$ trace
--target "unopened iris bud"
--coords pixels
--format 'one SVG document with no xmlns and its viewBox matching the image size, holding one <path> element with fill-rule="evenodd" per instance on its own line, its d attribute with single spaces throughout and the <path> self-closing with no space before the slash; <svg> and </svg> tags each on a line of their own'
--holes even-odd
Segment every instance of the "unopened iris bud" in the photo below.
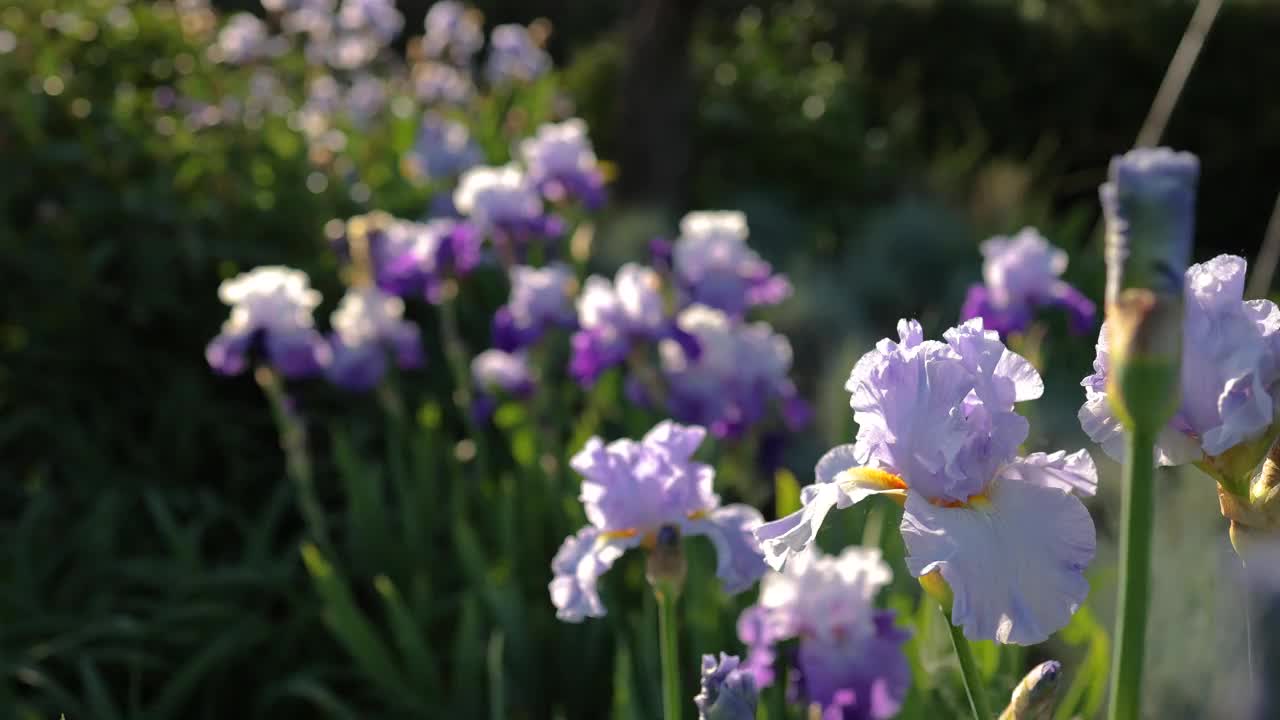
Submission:
<svg viewBox="0 0 1280 720">
<path fill-rule="evenodd" d="M 656 593 L 676 597 L 681 592 L 687 573 L 687 561 L 683 551 L 679 529 L 674 525 L 664 525 L 656 532 L 653 546 L 648 555 L 646 566 L 646 578 Z"/>
<path fill-rule="evenodd" d="M 1194 222 L 1194 205 L 1199 163 L 1194 155 L 1158 148 L 1134 150 L 1111 161 L 1109 179 L 1099 190 L 1107 227 L 1107 320 L 1112 368 L 1110 380 L 1113 406 L 1124 425 L 1157 428 L 1166 423 L 1178 407 L 1183 311 L 1182 299 L 1184 274 L 1190 261 Z"/>
<path fill-rule="evenodd" d="M 1012 694 L 1010 703 L 1000 715 L 998 720 L 1036 720 L 1053 717 L 1054 703 L 1061 675 L 1061 662 L 1050 660 L 1038 665 L 1029 672 L 1015 688 Z"/>
</svg>

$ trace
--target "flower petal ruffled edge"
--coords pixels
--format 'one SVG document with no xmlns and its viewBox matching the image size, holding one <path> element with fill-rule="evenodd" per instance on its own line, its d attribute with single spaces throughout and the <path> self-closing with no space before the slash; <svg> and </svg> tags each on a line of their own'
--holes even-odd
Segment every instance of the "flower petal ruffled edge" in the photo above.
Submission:
<svg viewBox="0 0 1280 720">
<path fill-rule="evenodd" d="M 549 591 L 552 603 L 557 608 L 557 619 L 568 622 L 579 622 L 588 617 L 602 617 L 607 613 L 597 589 L 598 580 L 626 550 L 638 546 L 641 541 L 641 536 L 610 536 L 589 525 L 566 539 L 552 561 L 553 578 L 549 584 Z"/>
</svg>

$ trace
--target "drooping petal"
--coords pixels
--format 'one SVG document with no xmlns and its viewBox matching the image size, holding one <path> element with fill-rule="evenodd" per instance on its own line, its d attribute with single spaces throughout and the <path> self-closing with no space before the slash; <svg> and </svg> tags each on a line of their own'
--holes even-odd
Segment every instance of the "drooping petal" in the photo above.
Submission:
<svg viewBox="0 0 1280 720">
<path fill-rule="evenodd" d="M 753 531 L 762 524 L 763 519 L 759 511 L 750 506 L 742 504 L 732 504 L 714 510 L 704 517 L 687 520 L 683 525 L 685 535 L 705 535 L 715 547 L 717 558 L 717 575 L 723 584 L 726 592 L 735 593 L 744 590 L 759 579 L 766 569 L 763 557 Z"/>
<path fill-rule="evenodd" d="M 219 374 L 228 376 L 241 374 L 248 367 L 250 350 L 253 344 L 253 339 L 256 334 L 252 331 L 230 332 L 224 331 L 215 337 L 208 345 L 206 349 L 206 359 L 212 369 Z"/>
<path fill-rule="evenodd" d="M 844 472 L 837 481 L 806 486 L 801 493 L 802 509 L 782 518 L 759 526 L 754 532 L 766 561 L 775 570 L 781 570 L 787 561 L 802 551 L 814 541 L 828 513 L 833 509 L 844 509 L 875 494 L 903 495 L 904 486 L 892 486 L 875 481 L 889 475 L 881 471 L 873 471 L 864 474 L 855 472 Z"/>
<path fill-rule="evenodd" d="M 549 585 L 551 601 L 557 609 L 557 618 L 569 622 L 579 622 L 588 617 L 602 617 L 607 613 L 597 590 L 598 580 L 626 550 L 637 546 L 641 540 L 640 536 L 611 536 L 591 527 L 585 527 L 566 539 L 552 561 L 553 578 Z"/>
<path fill-rule="evenodd" d="M 1059 489 L 1020 481 L 997 479 L 990 484 L 986 500 L 959 507 L 938 507 L 915 493 L 908 496 L 901 529 L 910 556 L 906 560 L 909 570 L 917 577 L 939 570 L 954 594 L 952 621 L 971 639 L 985 639 L 1014 644 L 1036 644 L 1063 627 L 1088 594 L 1088 584 L 1082 573 L 1093 558 L 1097 544 L 1093 522 L 1079 499 Z"/>
<path fill-rule="evenodd" d="M 386 353 L 381 346 L 371 343 L 349 345 L 336 335 L 332 340 L 332 360 L 325 369 L 325 373 L 330 382 L 343 389 L 356 392 L 366 391 L 376 386 L 386 373 L 387 366 Z"/>
<path fill-rule="evenodd" d="M 313 376 L 319 373 L 330 360 L 330 350 L 323 337 L 312 328 L 299 328 L 288 330 L 270 330 L 265 333 L 265 345 L 266 353 L 272 365 L 288 378 L 300 378 Z"/>
<path fill-rule="evenodd" d="M 1036 453 L 1018 459 L 1004 468 L 1001 476 L 1048 487 L 1053 487 L 1084 496 L 1094 496 L 1097 488 L 1097 471 L 1092 458 L 1086 450 L 1082 449 L 1074 453 L 1068 454 L 1064 451 L 1058 451 L 1050 454 Z"/>
</svg>

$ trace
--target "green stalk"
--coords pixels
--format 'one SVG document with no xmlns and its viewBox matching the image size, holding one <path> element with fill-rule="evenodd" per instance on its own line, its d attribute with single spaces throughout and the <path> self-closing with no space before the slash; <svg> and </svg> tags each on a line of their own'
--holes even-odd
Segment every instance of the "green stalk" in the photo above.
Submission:
<svg viewBox="0 0 1280 720">
<path fill-rule="evenodd" d="M 1140 711 L 1145 640 L 1146 613 L 1148 608 L 1153 516 L 1153 472 L 1154 434 L 1142 427 L 1131 427 L 1127 435 L 1127 446 L 1123 472 L 1119 569 L 1120 583 L 1117 612 L 1116 641 L 1111 670 L 1109 713 L 1109 720 L 1137 720 Z"/>
<path fill-rule="evenodd" d="M 680 720 L 682 716 L 681 684 L 679 663 L 677 611 L 678 595 L 655 588 L 655 595 L 658 605 L 660 637 L 660 650 L 662 682 L 663 714 L 664 720 Z"/>
<path fill-rule="evenodd" d="M 947 625 L 949 629 L 953 646 L 960 664 L 962 677 L 972 713 L 975 720 L 994 720 L 971 647 L 961 628 L 953 625 L 947 616 Z M 944 617 L 947 615 L 944 607 Z"/>
<path fill-rule="evenodd" d="M 280 376 L 273 370 L 265 366 L 256 368 L 254 376 L 269 403 L 278 433 L 280 445 L 286 460 L 286 473 L 294 485 L 301 513 L 310 533 L 320 547 L 331 556 L 332 547 L 327 527 L 325 514 L 315 492 L 305 424 L 291 409 Z"/>
</svg>

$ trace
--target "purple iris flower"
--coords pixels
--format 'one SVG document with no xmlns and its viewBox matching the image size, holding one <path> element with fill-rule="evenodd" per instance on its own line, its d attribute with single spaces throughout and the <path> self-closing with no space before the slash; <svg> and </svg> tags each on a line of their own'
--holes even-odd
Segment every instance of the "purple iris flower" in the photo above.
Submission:
<svg viewBox="0 0 1280 720">
<path fill-rule="evenodd" d="M 458 211 L 503 249 L 513 250 L 535 237 L 553 237 L 564 231 L 559 219 L 544 214 L 543 203 L 536 187 L 526 174 L 514 163 L 499 167 L 485 166 L 473 167 L 462 174 L 453 196 L 454 204 Z"/>
<path fill-rule="evenodd" d="M 536 79 L 551 69 L 551 58 L 534 39 L 528 28 L 517 24 L 505 24 L 494 27 L 491 34 L 486 69 L 486 74 L 490 84 L 495 86 L 513 83 L 526 83 Z"/>
<path fill-rule="evenodd" d="M 385 45 L 393 41 L 402 29 L 404 21 L 403 15 L 398 11 L 394 0 L 343 0 L 338 15 L 338 26 L 348 32 L 370 33 L 375 36 Z"/>
<path fill-rule="evenodd" d="M 545 124 L 539 127 L 534 137 L 523 140 L 520 145 L 520 154 L 532 180 L 539 188 L 546 199 L 552 202 L 560 202 L 575 197 L 589 209 L 596 209 L 604 203 L 603 178 L 584 123 L 581 119 L 573 118 L 557 124 Z"/>
<path fill-rule="evenodd" d="M 788 375 L 792 360 L 791 346 L 785 337 L 776 333 L 766 322 L 746 324 L 717 309 L 701 305 L 691 305 L 680 312 L 675 321 L 676 330 L 695 341 L 689 344 L 670 337 L 659 344 L 661 365 L 668 392 L 668 405 L 674 417 L 707 425 L 717 437 L 738 437 L 763 418 L 775 403 L 782 403 L 791 417 L 803 423 L 806 416 L 796 404 L 802 404 Z"/>
<path fill-rule="evenodd" d="M 983 242 L 979 248 L 984 256 L 983 273 L 984 283 L 975 285 L 969 289 L 961 314 L 964 321 L 978 316 L 984 319 L 984 327 L 1005 335 L 1024 331 L 1031 323 L 1038 308 L 1049 306 L 1062 308 L 1067 312 L 1071 331 L 1078 334 L 1088 333 L 1094 326 L 1096 311 L 1094 303 L 1060 277 L 1067 267 L 1068 259 L 1066 252 L 1053 246 L 1035 229 L 1028 227 L 1011 237 L 997 236 Z"/>
<path fill-rule="evenodd" d="M 366 217 L 368 250 L 373 267 L 376 285 L 384 291 L 403 297 L 424 297 L 432 303 L 439 303 L 442 284 L 446 279 L 462 277 L 471 272 L 481 261 L 481 239 L 468 224 L 446 219 L 437 219 L 422 223 L 393 218 L 384 214 L 373 214 Z M 336 241 L 336 250 L 341 257 L 349 259 L 349 239 L 344 237 Z M 347 225 L 359 219 L 354 217 Z"/>
<path fill-rule="evenodd" d="M 240 12 L 231 16 L 219 32 L 215 44 L 220 62 L 234 64 L 247 64 L 273 53 L 273 44 L 267 26 L 259 19 L 250 13 Z"/>
<path fill-rule="evenodd" d="M 739 637 L 749 648 L 748 664 L 760 688 L 773 684 L 774 643 L 799 637 L 799 652 L 796 659 L 801 676 L 799 687 L 805 703 L 818 703 L 826 717 L 835 720 L 877 720 L 897 715 L 910 685 L 910 668 L 901 646 L 910 635 L 894 626 L 894 612 L 875 610 L 874 597 L 893 577 L 878 548 L 848 547 L 837 557 L 827 556 L 811 546 L 791 559 L 782 572 L 769 572 L 762 578 L 758 604 L 747 609 L 739 619 Z"/>
<path fill-rule="evenodd" d="M 213 370 L 222 375 L 241 374 L 255 357 L 261 357 L 286 378 L 312 377 L 328 364 L 330 357 L 328 345 L 314 327 L 312 312 L 321 302 L 321 295 L 309 286 L 309 279 L 305 272 L 281 266 L 258 267 L 223 282 L 218 292 L 221 301 L 232 308 L 230 318 L 222 325 L 222 331 L 207 345 L 206 358 Z"/>
<path fill-rule="evenodd" d="M 700 693 L 693 699 L 699 712 L 699 720 L 755 720 L 758 700 L 758 689 L 750 672 L 741 666 L 739 657 L 720 653 L 718 660 L 714 655 L 703 655 L 700 682 Z"/>
<path fill-rule="evenodd" d="M 576 302 L 579 330 L 572 339 L 573 352 L 570 364 L 570 373 L 580 384 L 591 385 L 606 370 L 623 362 L 635 344 L 654 341 L 666 334 L 669 324 L 664 313 L 660 276 L 653 269 L 629 262 L 619 269 L 612 284 L 608 279 L 595 275 L 588 277 Z"/>
<path fill-rule="evenodd" d="M 468 129 L 464 124 L 451 120 L 437 112 L 427 111 L 423 116 L 413 147 L 405 157 L 404 162 L 409 174 L 428 181 L 448 179 L 459 175 L 479 165 L 482 160 L 482 153 L 471 137 Z"/>
<path fill-rule="evenodd" d="M 403 318 L 404 304 L 402 300 L 375 287 L 349 289 L 331 318 L 332 334 L 332 361 L 326 369 L 326 375 L 333 384 L 351 391 L 365 391 L 377 385 L 386 373 L 388 355 L 392 356 L 397 366 L 403 369 L 414 369 L 423 366 L 425 359 L 419 328 Z"/>
<path fill-rule="evenodd" d="M 425 34 L 422 39 L 422 48 L 427 58 L 447 59 L 459 66 L 466 66 L 483 45 L 484 41 L 482 19 L 478 11 L 454 0 L 441 0 L 431 5 L 424 19 Z"/>
<path fill-rule="evenodd" d="M 740 316 L 751 306 L 775 304 L 790 296 L 792 289 L 785 276 L 773 273 L 770 265 L 747 245 L 748 229 L 745 215 L 737 211 L 701 211 L 687 214 L 680 222 L 681 234 L 672 247 L 672 268 L 679 284 L 688 301 L 720 309 L 731 315 Z"/>
<path fill-rule="evenodd" d="M 468 74 L 454 66 L 440 62 L 431 61 L 416 64 L 412 70 L 412 82 L 415 96 L 426 105 L 461 105 L 471 98 L 475 92 L 474 84 Z"/>
<path fill-rule="evenodd" d="M 802 510 L 761 527 L 756 534 L 771 565 L 777 568 L 811 543 L 828 513 L 882 493 L 905 503 L 900 529 L 909 554 L 905 562 L 913 577 L 945 581 L 953 592 L 952 621 L 970 638 L 1017 644 L 1036 644 L 1064 626 L 1089 593 L 1083 571 L 1095 556 L 1096 534 L 1090 515 L 1075 494 L 1093 495 L 1097 482 L 1093 461 L 1085 451 L 1016 456 L 1030 426 L 1014 409 L 1014 403 L 1038 398 L 1044 390 L 1040 376 L 1026 359 L 1006 349 L 996 332 L 984 330 L 979 318 L 944 333 L 945 342 L 925 341 L 918 322 L 899 322 L 899 342 L 883 339 L 857 363 L 846 385 L 859 429 L 855 443 L 832 449 L 816 464 L 816 482 L 802 490 Z"/>
<path fill-rule="evenodd" d="M 1181 402 L 1178 410 L 1156 441 L 1156 459 L 1162 466 L 1206 462 L 1210 465 L 1236 447 L 1247 447 L 1253 464 L 1260 461 L 1275 434 L 1275 401 L 1280 380 L 1280 309 L 1270 300 L 1242 300 L 1248 264 L 1242 257 L 1223 255 L 1188 268 L 1185 275 L 1183 335 L 1181 365 Z M 1082 381 L 1087 399 L 1078 414 L 1083 430 L 1117 461 L 1123 457 L 1124 431 L 1108 400 L 1109 350 L 1105 323 L 1099 335 L 1093 373 Z"/>
<path fill-rule="evenodd" d="M 573 304 L 573 297 L 577 283 L 572 269 L 561 263 L 553 263 L 544 267 L 514 266 L 510 271 L 511 292 L 509 301 L 496 312 L 493 323 L 493 337 L 495 348 L 511 351 L 528 346 L 538 341 L 546 331 L 554 327 L 571 328 L 576 325 L 576 311 Z"/>
<path fill-rule="evenodd" d="M 722 505 L 713 490 L 714 468 L 691 459 L 707 433 L 704 428 L 663 421 L 650 430 L 639 443 L 625 438 L 607 444 L 593 436 L 569 464 L 583 477 L 580 496 L 589 524 L 565 540 L 552 562 L 553 578 L 548 588 L 559 619 L 576 623 L 587 617 L 602 617 L 607 612 L 597 590 L 597 581 L 628 550 L 637 547 L 652 548 L 661 529 L 675 527 L 681 536 L 704 535 L 713 543 L 717 557 L 717 574 L 727 592 L 737 593 L 752 585 L 766 568 L 751 532 L 762 520 L 758 510 L 743 504 Z"/>
</svg>

